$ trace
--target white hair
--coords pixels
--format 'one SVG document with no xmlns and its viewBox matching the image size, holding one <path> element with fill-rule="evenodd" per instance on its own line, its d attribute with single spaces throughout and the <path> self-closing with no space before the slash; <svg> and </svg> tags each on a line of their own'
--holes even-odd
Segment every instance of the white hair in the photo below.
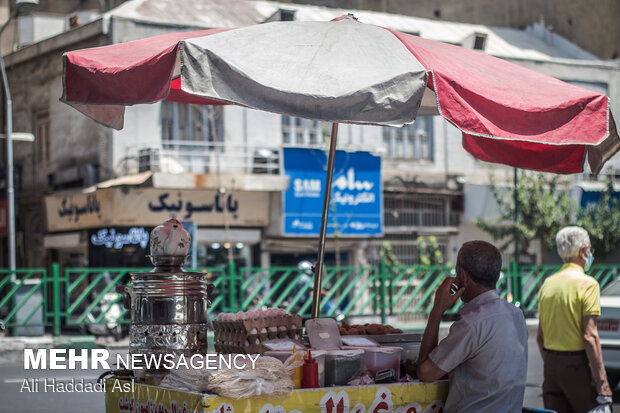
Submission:
<svg viewBox="0 0 620 413">
<path fill-rule="evenodd" d="M 586 230 L 577 226 L 569 226 L 561 229 L 556 236 L 556 242 L 558 254 L 564 262 L 578 255 L 581 248 L 590 246 L 590 241 L 589 236 Z"/>
</svg>

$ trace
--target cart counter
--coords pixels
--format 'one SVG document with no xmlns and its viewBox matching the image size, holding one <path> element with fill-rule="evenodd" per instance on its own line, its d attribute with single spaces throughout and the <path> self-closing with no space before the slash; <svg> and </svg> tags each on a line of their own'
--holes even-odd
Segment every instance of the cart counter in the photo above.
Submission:
<svg viewBox="0 0 620 413">
<path fill-rule="evenodd" d="M 174 390 L 158 386 L 134 383 L 130 386 L 119 386 L 115 378 L 109 378 L 106 383 L 106 413 L 185 413 L 194 412 L 217 413 L 372 413 L 435 413 L 440 411 L 444 404 L 448 391 L 448 381 L 428 383 L 417 382 L 362 386 L 352 386 L 294 390 L 286 398 L 254 398 L 238 400 L 192 392 Z"/>
</svg>

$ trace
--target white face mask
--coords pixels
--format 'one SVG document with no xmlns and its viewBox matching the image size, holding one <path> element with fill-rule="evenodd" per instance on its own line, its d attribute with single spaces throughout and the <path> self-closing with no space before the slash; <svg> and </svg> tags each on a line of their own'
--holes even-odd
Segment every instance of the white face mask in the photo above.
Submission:
<svg viewBox="0 0 620 413">
<path fill-rule="evenodd" d="M 592 252 L 590 251 L 587 255 L 584 267 L 584 271 L 588 271 L 591 267 L 592 264 L 594 260 L 594 256 Z"/>
</svg>

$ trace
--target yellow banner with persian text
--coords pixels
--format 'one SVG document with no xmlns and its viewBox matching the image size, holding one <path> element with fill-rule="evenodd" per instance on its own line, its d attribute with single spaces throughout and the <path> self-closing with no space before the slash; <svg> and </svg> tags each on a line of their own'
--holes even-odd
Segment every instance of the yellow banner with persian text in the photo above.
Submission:
<svg viewBox="0 0 620 413">
<path fill-rule="evenodd" d="M 261 397 L 237 400 L 215 396 L 209 396 L 196 393 L 179 391 L 136 383 L 133 391 L 122 391 L 118 385 L 115 390 L 112 384 L 114 380 L 109 379 L 106 388 L 106 413 L 173 413 L 190 412 L 223 413 L 371 413 L 438 413 L 442 409 L 448 393 L 448 381 L 429 383 L 399 383 L 383 385 L 337 387 L 313 389 L 295 390 L 287 397 L 278 399 Z"/>
</svg>

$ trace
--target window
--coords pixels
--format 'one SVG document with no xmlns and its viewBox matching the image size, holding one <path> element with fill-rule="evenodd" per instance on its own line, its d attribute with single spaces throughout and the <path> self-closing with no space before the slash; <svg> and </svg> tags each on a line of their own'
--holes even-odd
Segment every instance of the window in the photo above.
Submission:
<svg viewBox="0 0 620 413">
<path fill-rule="evenodd" d="M 299 144 L 303 144 L 304 142 L 304 131 L 302 125 L 302 119 L 300 118 L 294 118 L 295 120 L 295 134 L 296 140 L 295 138 L 295 143 Z"/>
<path fill-rule="evenodd" d="M 50 139 L 49 135 L 50 119 L 48 110 L 46 110 L 35 113 L 35 126 L 36 156 L 38 163 L 46 163 L 50 161 Z"/>
<path fill-rule="evenodd" d="M 216 142 L 218 143 L 223 141 L 223 110 L 221 106 L 192 105 L 174 102 L 163 101 L 161 108 L 162 141 L 177 141 Z M 173 146 L 171 143 L 164 143 L 164 148 L 169 148 Z"/>
<path fill-rule="evenodd" d="M 321 121 L 311 120 L 282 115 L 281 119 L 282 135 L 282 141 L 284 144 L 305 145 L 317 145 L 321 143 L 323 138 Z"/>
<path fill-rule="evenodd" d="M 433 160 L 432 118 L 433 117 L 418 117 L 414 123 L 401 128 L 387 127 L 383 127 L 383 140 L 387 156 L 393 158 L 399 158 L 427 160 Z"/>
<path fill-rule="evenodd" d="M 413 196 L 405 194 L 392 194 L 386 193 L 384 196 L 384 223 L 386 227 L 440 227 L 452 225 L 447 202 L 448 198 L 443 197 L 421 196 Z"/>
<path fill-rule="evenodd" d="M 290 144 L 291 142 L 291 118 L 290 116 L 282 115 L 281 120 L 282 136 L 282 140 L 284 144 Z"/>
<path fill-rule="evenodd" d="M 478 50 L 484 50 L 485 48 L 486 39 L 487 35 L 482 33 L 476 33 L 475 36 L 473 49 Z"/>
</svg>

